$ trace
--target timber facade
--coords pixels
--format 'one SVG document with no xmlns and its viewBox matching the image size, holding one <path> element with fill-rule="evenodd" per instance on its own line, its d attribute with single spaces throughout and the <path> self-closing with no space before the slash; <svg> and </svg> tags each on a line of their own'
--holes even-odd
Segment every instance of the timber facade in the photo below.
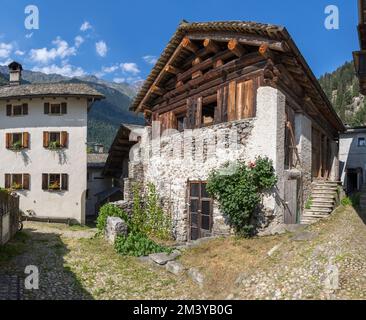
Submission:
<svg viewBox="0 0 366 320">
<path fill-rule="evenodd" d="M 144 113 L 147 124 L 138 144 L 134 146 L 134 155 L 129 164 L 129 177 L 125 179 L 125 199 L 128 200 L 128 187 L 134 180 L 145 184 L 153 182 L 162 198 L 166 209 L 173 216 L 175 237 L 179 240 L 188 240 L 218 234 L 227 234 L 231 231 L 217 205 L 207 194 L 205 187 L 209 173 L 229 160 L 254 161 L 256 156 L 266 156 L 273 160 L 278 180 L 277 188 L 265 196 L 255 218 L 258 233 L 273 233 L 285 223 L 299 223 L 305 203 L 311 192 L 312 182 L 319 179 L 338 180 L 338 133 L 344 130 L 343 124 L 336 114 L 309 67 L 285 28 L 272 25 L 234 21 L 236 22 L 181 23 L 130 108 L 135 111 Z M 160 132 L 158 141 L 156 132 Z"/>
</svg>

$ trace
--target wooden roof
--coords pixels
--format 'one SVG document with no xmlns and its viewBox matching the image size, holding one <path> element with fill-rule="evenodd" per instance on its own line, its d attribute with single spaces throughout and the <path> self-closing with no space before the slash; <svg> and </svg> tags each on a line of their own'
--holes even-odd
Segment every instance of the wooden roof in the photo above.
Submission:
<svg viewBox="0 0 366 320">
<path fill-rule="evenodd" d="M 284 57 L 282 62 L 291 73 L 293 77 L 303 88 L 307 96 L 311 98 L 316 108 L 320 111 L 335 130 L 340 131 L 344 130 L 343 123 L 336 113 L 313 73 L 286 29 L 281 26 L 251 22 L 238 21 L 189 23 L 184 20 L 179 26 L 158 60 L 154 67 L 135 98 L 130 109 L 136 112 L 140 112 L 151 107 L 149 103 L 154 95 L 154 89 L 159 88 L 159 84 L 163 87 L 169 76 L 172 77 L 172 71 L 167 69 L 171 67 L 179 67 L 192 53 L 186 48 L 184 43 L 185 39 L 189 39 L 198 47 L 197 51 L 198 55 L 203 48 L 203 42 L 207 39 L 211 39 L 219 43 L 224 42 L 226 46 L 230 40 L 234 39 L 243 45 L 258 47 L 265 44 L 272 50 L 279 53 Z"/>
</svg>

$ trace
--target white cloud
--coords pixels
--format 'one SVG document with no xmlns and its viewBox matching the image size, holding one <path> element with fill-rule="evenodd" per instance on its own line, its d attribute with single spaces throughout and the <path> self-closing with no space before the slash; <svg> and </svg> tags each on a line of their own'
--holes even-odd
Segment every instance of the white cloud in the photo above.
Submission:
<svg viewBox="0 0 366 320">
<path fill-rule="evenodd" d="M 156 64 L 157 60 L 158 60 L 156 56 L 151 55 L 147 55 L 143 57 L 143 60 L 147 63 L 152 65 Z"/>
<path fill-rule="evenodd" d="M 121 63 L 120 66 L 123 72 L 130 73 L 135 75 L 139 73 L 140 73 L 140 71 L 136 63 Z"/>
<path fill-rule="evenodd" d="M 0 43 L 0 58 L 5 58 L 5 59 L 9 57 L 13 49 L 13 45 L 9 43 Z"/>
<path fill-rule="evenodd" d="M 16 55 L 21 56 L 25 55 L 25 51 L 17 50 L 15 52 Z"/>
<path fill-rule="evenodd" d="M 113 65 L 109 67 L 103 67 L 102 69 L 102 73 L 112 73 L 118 70 L 119 68 L 119 66 L 117 65 Z"/>
<path fill-rule="evenodd" d="M 114 77 L 113 82 L 118 83 L 124 83 L 127 81 L 125 80 L 127 79 L 118 77 L 116 78 L 115 79 Z"/>
<path fill-rule="evenodd" d="M 92 29 L 92 25 L 87 21 L 85 21 L 82 25 L 81 24 L 80 31 L 84 32 L 90 29 Z"/>
<path fill-rule="evenodd" d="M 108 49 L 107 44 L 103 41 L 102 40 L 100 41 L 95 44 L 96 48 L 96 51 L 99 56 L 104 57 L 106 56 Z"/>
<path fill-rule="evenodd" d="M 77 48 L 79 48 L 82 43 L 84 43 L 84 41 L 85 41 L 83 37 L 78 35 L 79 36 L 76 36 L 74 40 L 75 46 Z"/>
<path fill-rule="evenodd" d="M 80 67 L 76 67 L 69 64 L 65 64 L 61 66 L 60 66 L 53 64 L 52 65 L 40 67 L 34 67 L 31 71 L 42 72 L 48 74 L 59 74 L 68 77 L 78 77 L 86 75 L 85 71 Z"/>
<path fill-rule="evenodd" d="M 70 47 L 68 43 L 60 38 L 58 36 L 52 43 L 56 46 L 53 48 L 49 49 L 45 48 L 37 49 L 31 49 L 30 52 L 30 58 L 33 62 L 46 64 L 51 61 L 56 60 L 54 59 L 59 58 L 63 59 L 69 56 L 73 56 L 76 55 L 76 48 L 74 47 Z"/>
<path fill-rule="evenodd" d="M 12 62 L 14 61 L 10 59 L 6 59 L 8 60 L 2 61 L 0 62 L 0 66 L 7 66 Z"/>
</svg>

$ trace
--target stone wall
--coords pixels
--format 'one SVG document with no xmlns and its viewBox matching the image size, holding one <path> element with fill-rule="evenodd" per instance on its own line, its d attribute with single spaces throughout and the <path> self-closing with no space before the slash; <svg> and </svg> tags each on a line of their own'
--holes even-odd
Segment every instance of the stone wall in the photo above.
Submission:
<svg viewBox="0 0 366 320">
<path fill-rule="evenodd" d="M 129 165 L 129 178 L 125 180 L 125 199 L 131 199 L 131 186 L 133 181 L 153 182 L 156 186 L 165 208 L 172 216 L 174 224 L 174 233 L 178 241 L 184 241 L 188 239 L 189 221 L 187 203 L 187 187 L 189 181 L 206 181 L 211 171 L 218 168 L 227 161 L 240 160 L 248 162 L 254 160 L 256 156 L 267 156 L 273 160 L 275 169 L 279 177 L 278 187 L 272 193 L 264 197 L 261 205 L 262 209 L 258 214 L 259 229 L 267 229 L 282 223 L 283 219 L 283 208 L 282 204 L 284 171 L 284 136 L 285 114 L 285 96 L 277 90 L 270 87 L 262 87 L 258 89 L 256 114 L 255 118 L 219 124 L 194 130 L 186 130 L 181 133 L 175 131 L 163 133 L 160 142 L 152 138 L 154 128 L 146 128 L 145 134 L 141 138 L 141 144 L 135 146 L 132 152 L 133 158 Z M 216 202 L 213 209 L 213 235 L 226 235 L 231 232 Z"/>
</svg>

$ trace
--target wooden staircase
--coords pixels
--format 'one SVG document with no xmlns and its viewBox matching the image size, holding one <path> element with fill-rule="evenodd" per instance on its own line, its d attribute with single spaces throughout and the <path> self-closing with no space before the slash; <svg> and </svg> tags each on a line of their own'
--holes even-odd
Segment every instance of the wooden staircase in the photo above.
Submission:
<svg viewBox="0 0 366 320">
<path fill-rule="evenodd" d="M 338 194 L 337 189 L 340 182 L 326 181 L 317 181 L 313 183 L 313 187 L 311 195 L 312 202 L 309 210 L 305 208 L 301 218 L 301 224 L 310 224 L 314 223 L 323 218 L 329 216 L 331 212 L 335 209 L 338 199 Z"/>
</svg>

